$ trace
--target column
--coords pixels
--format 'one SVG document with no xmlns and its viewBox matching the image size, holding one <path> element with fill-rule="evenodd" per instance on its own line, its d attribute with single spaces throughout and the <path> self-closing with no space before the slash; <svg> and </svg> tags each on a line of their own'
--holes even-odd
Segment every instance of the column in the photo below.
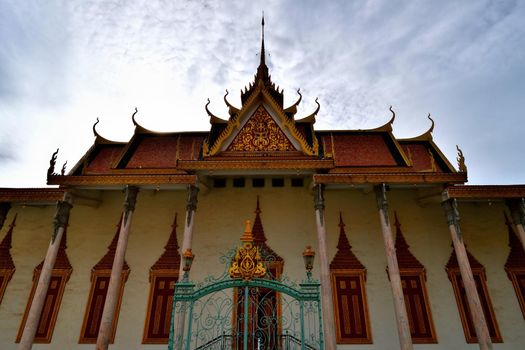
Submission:
<svg viewBox="0 0 525 350">
<path fill-rule="evenodd" d="M 336 342 L 334 320 L 334 314 L 333 299 L 327 249 L 326 244 L 326 234 L 325 209 L 322 184 L 318 184 L 314 186 L 314 205 L 316 218 L 316 222 L 318 242 L 318 247 L 320 266 L 321 297 L 322 307 L 322 313 L 323 329 L 325 345 L 325 349 L 330 350 L 336 350 Z"/>
<path fill-rule="evenodd" d="M 388 272 L 393 296 L 394 306 L 400 345 L 400 349 L 405 350 L 409 350 L 413 349 L 412 341 L 402 286 L 393 237 L 392 231 L 389 219 L 388 210 L 388 204 L 386 194 L 386 185 L 383 184 L 375 186 L 375 191 L 381 226 L 384 242 L 387 260 Z"/>
<path fill-rule="evenodd" d="M 121 282 L 121 277 L 131 223 L 132 216 L 135 209 L 136 197 L 138 192 L 138 188 L 133 186 L 127 186 L 125 192 L 125 197 L 122 223 L 120 228 L 119 235 L 109 283 L 98 335 L 96 345 L 96 350 L 106 350 L 109 345 L 112 329 L 114 314 Z"/>
<path fill-rule="evenodd" d="M 186 213 L 184 224 L 183 240 L 182 245 L 181 252 L 184 252 L 188 249 L 192 250 L 192 243 L 194 220 L 195 214 L 197 207 L 197 197 L 199 190 L 199 188 L 193 185 L 188 185 L 187 190 Z M 180 267 L 179 272 L 179 281 L 181 281 L 183 277 L 184 273 L 183 268 L 183 259 L 181 259 Z"/>
<path fill-rule="evenodd" d="M 199 188 L 193 185 L 188 185 L 187 188 L 186 215 L 184 223 L 183 243 L 182 244 L 181 253 L 183 253 L 192 248 L 192 243 L 194 220 L 197 207 Z M 174 345 L 175 349 L 182 349 L 182 344 L 185 321 L 185 312 L 175 313 L 175 304 L 173 309 L 174 315 L 172 328 L 174 326 Z M 184 277 L 184 260 L 181 255 L 179 274 L 179 282 L 183 281 Z M 182 309 L 186 309 L 186 305 L 182 305 Z"/>
<path fill-rule="evenodd" d="M 2 228 L 8 213 L 11 207 L 11 204 L 8 202 L 0 202 L 0 231 Z"/>
<path fill-rule="evenodd" d="M 46 295 L 48 290 L 53 268 L 55 263 L 61 240 L 69 219 L 69 214 L 72 207 L 72 196 L 66 191 L 62 201 L 57 201 L 57 210 L 53 221 L 54 227 L 52 235 L 40 275 L 31 306 L 28 315 L 19 346 L 19 350 L 28 350 L 32 348 L 33 343 L 44 304 Z"/>
<path fill-rule="evenodd" d="M 507 201 L 507 205 L 511 211 L 511 215 L 513 223 L 516 229 L 517 234 L 523 246 L 525 251 L 525 228 L 524 230 L 525 222 L 525 198 L 521 198 L 519 199 L 514 199 Z"/>
<path fill-rule="evenodd" d="M 456 199 L 448 199 L 442 202 L 443 207 L 447 216 L 447 220 L 459 266 L 463 284 L 465 289 L 469 307 L 476 332 L 480 349 L 485 350 L 492 349 L 492 344 L 488 328 L 482 308 L 465 247 L 459 224 L 460 218 Z"/>
</svg>

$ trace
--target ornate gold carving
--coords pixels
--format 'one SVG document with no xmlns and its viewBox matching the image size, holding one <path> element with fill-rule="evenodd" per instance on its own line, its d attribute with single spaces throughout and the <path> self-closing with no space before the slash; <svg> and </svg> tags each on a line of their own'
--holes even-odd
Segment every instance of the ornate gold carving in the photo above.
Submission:
<svg viewBox="0 0 525 350">
<path fill-rule="evenodd" d="M 248 152 L 273 151 L 297 151 L 291 143 L 280 129 L 276 122 L 272 118 L 263 106 L 259 106 L 229 146 L 227 150 L 230 151 Z"/>
<path fill-rule="evenodd" d="M 244 280 L 250 280 L 254 278 L 260 278 L 266 276 L 266 270 L 262 262 L 257 246 L 253 245 L 254 238 L 251 231 L 250 221 L 247 220 L 244 234 L 240 237 L 243 243 L 242 247 L 238 248 L 234 259 L 228 271 L 231 278 L 241 278 Z"/>
</svg>

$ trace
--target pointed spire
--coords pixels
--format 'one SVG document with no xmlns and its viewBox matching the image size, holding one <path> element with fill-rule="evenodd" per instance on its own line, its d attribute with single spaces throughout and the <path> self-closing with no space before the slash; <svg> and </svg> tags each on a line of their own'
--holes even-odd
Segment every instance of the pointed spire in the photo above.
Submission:
<svg viewBox="0 0 525 350">
<path fill-rule="evenodd" d="M 177 214 L 176 212 L 172 226 L 172 230 L 167 243 L 164 248 L 164 252 L 151 268 L 151 270 L 157 270 L 164 269 L 175 270 L 178 272 L 180 265 L 181 257 L 179 251 L 176 228 L 178 227 L 177 222 Z"/>
<path fill-rule="evenodd" d="M 398 263 L 400 269 L 407 268 L 417 268 L 424 269 L 424 267 L 414 255 L 410 252 L 409 248 L 410 248 L 405 239 L 401 229 L 401 225 L 398 219 L 397 212 L 394 212 L 395 219 L 396 235 L 395 246 Z"/>
<path fill-rule="evenodd" d="M 261 24 L 262 32 L 261 46 L 260 59 L 260 66 L 265 66 L 265 56 L 264 37 L 264 24 L 265 26 L 264 17 L 264 12 L 263 10 L 262 16 L 262 20 Z"/>
<path fill-rule="evenodd" d="M 521 268 L 525 267 L 525 252 L 521 243 L 519 239 L 516 235 L 513 226 L 506 213 L 505 214 L 505 219 L 508 230 L 509 244 L 510 250 L 505 266 L 506 269 L 513 268 Z"/>
<path fill-rule="evenodd" d="M 10 226 L 7 233 L 0 244 L 0 269 L 4 269 L 9 270 L 16 269 L 10 253 L 12 238 L 13 229 L 14 229 L 17 217 L 16 213 Z"/>
<path fill-rule="evenodd" d="M 271 85 L 271 81 L 269 77 L 268 67 L 267 66 L 265 62 L 265 56 L 264 33 L 264 24 L 265 26 L 264 17 L 264 12 L 263 12 L 261 24 L 261 45 L 260 58 L 260 62 L 255 78 L 257 84 L 257 80 L 261 80 L 265 85 Z"/>
<path fill-rule="evenodd" d="M 261 252 L 263 259 L 268 256 L 271 256 L 277 260 L 282 260 L 282 258 L 276 253 L 266 244 L 267 238 L 266 239 L 261 217 L 261 213 L 259 196 L 257 196 L 257 200 L 256 209 L 254 213 L 256 214 L 253 224 L 252 233 L 254 238 L 254 242 L 259 248 Z"/>
<path fill-rule="evenodd" d="M 342 218 L 342 214 L 340 211 L 339 219 L 339 223 L 340 231 L 337 248 L 337 252 L 330 264 L 330 269 L 351 269 L 364 270 L 365 268 L 363 264 L 356 257 L 351 250 L 352 248 L 347 238 L 345 231 L 345 225 Z"/>
<path fill-rule="evenodd" d="M 111 270 L 113 265 L 113 261 L 115 256 L 121 225 L 122 225 L 123 215 L 121 214 L 119 221 L 116 228 L 116 231 L 110 244 L 107 249 L 107 252 L 101 259 L 93 268 L 93 270 Z M 125 260 L 124 263 L 123 270 L 129 270 L 129 266 Z"/>
</svg>

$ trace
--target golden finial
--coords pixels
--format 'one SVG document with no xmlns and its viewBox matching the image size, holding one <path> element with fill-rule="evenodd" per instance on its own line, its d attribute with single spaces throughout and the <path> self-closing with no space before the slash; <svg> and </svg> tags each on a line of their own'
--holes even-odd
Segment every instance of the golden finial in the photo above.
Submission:
<svg viewBox="0 0 525 350">
<path fill-rule="evenodd" d="M 252 232 L 251 226 L 251 222 L 250 220 L 246 220 L 245 225 L 245 229 L 244 233 L 241 237 L 240 240 L 243 242 L 253 242 L 254 238 Z"/>
</svg>

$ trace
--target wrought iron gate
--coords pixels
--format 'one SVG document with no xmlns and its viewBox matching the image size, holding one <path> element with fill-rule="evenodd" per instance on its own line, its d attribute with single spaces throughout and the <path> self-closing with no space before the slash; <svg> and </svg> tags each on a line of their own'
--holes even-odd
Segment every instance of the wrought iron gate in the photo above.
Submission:
<svg viewBox="0 0 525 350">
<path fill-rule="evenodd" d="M 231 278 L 231 268 L 218 278 L 208 277 L 206 281 L 197 285 L 189 281 L 187 277 L 176 285 L 173 301 L 172 316 L 169 344 L 168 350 L 224 349 L 253 350 L 323 349 L 323 335 L 321 323 L 321 308 L 318 281 L 313 280 L 309 271 L 305 280 L 297 285 L 285 279 L 276 280 L 267 274 L 262 278 Z M 238 257 L 233 250 L 221 259 L 225 262 L 231 262 Z"/>
</svg>

